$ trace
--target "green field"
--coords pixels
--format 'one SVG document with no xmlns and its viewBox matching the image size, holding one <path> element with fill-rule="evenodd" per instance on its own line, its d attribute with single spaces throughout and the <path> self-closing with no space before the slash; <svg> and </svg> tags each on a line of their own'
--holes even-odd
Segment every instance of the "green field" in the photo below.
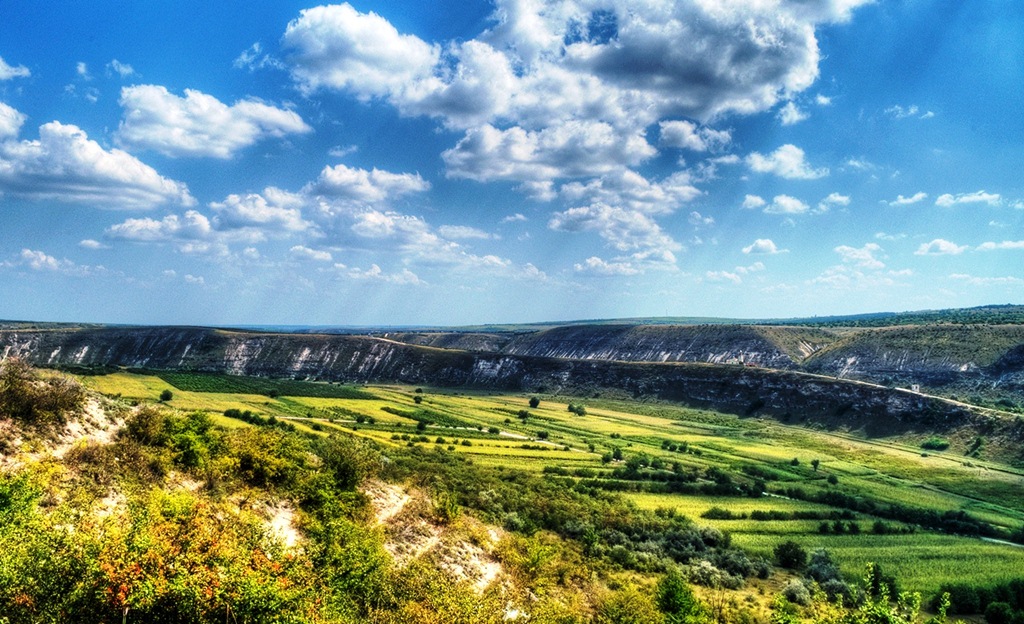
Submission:
<svg viewBox="0 0 1024 624">
<path fill-rule="evenodd" d="M 944 581 L 965 581 L 986 584 L 1003 581 L 1024 571 L 1024 548 L 948 533 L 898 516 L 907 509 L 933 513 L 960 512 L 999 539 L 1024 526 L 1024 475 L 1011 467 L 945 452 L 928 454 L 895 440 L 867 439 L 782 425 L 774 421 L 739 417 L 663 404 L 542 396 L 539 407 L 529 407 L 530 395 L 465 392 L 395 386 L 352 387 L 302 382 L 274 382 L 281 393 L 271 397 L 249 382 L 240 382 L 239 391 L 230 391 L 233 381 L 218 376 L 117 374 L 83 378 L 92 389 L 136 401 L 155 401 L 165 388 L 174 391 L 169 407 L 220 414 L 231 408 L 284 420 L 307 432 L 343 432 L 375 441 L 384 448 L 415 447 L 462 455 L 481 465 L 516 469 L 545 476 L 567 486 L 616 491 L 643 509 L 668 509 L 731 534 L 733 542 L 755 554 L 769 556 L 777 543 L 791 539 L 811 549 L 827 547 L 849 577 L 858 578 L 867 562 L 874 561 L 899 577 L 904 588 L 932 592 Z M 822 523 L 833 524 L 842 513 L 842 534 L 820 532 Z M 711 508 L 728 511 L 733 519 L 701 518 Z M 568 403 L 586 403 L 585 417 L 567 411 Z M 874 504 L 872 510 L 853 510 L 841 501 Z M 796 487 L 804 498 L 820 501 L 795 500 L 787 495 Z M 878 521 L 895 534 L 874 534 Z M 756 514 L 776 514 L 769 518 L 753 519 Z"/>
</svg>

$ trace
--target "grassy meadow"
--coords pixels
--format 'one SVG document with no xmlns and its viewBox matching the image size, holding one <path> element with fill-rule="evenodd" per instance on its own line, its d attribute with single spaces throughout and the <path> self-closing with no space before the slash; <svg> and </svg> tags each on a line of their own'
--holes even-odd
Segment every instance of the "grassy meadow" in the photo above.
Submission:
<svg viewBox="0 0 1024 624">
<path fill-rule="evenodd" d="M 922 451 L 907 440 L 868 440 L 847 434 L 790 427 L 771 420 L 738 417 L 664 404 L 538 395 L 539 405 L 531 407 L 531 395 L 484 393 L 398 386 L 345 386 L 332 384 L 251 380 L 185 373 L 159 376 L 123 372 L 82 378 L 84 383 L 99 392 L 138 402 L 157 401 L 164 389 L 173 392 L 166 405 L 185 411 L 205 410 L 226 426 L 249 426 L 222 413 L 230 409 L 288 421 L 303 430 L 324 434 L 338 431 L 373 440 L 384 448 L 415 446 L 468 456 L 476 464 L 539 474 L 571 488 L 616 491 L 640 508 L 674 512 L 729 533 L 734 544 L 768 558 L 776 545 L 790 539 L 809 549 L 828 548 L 847 576 L 858 579 L 868 561 L 897 576 L 903 588 L 931 594 L 945 582 L 997 583 L 1024 573 L 1024 547 L 947 531 L 899 517 L 908 508 L 948 518 L 960 511 L 999 540 L 1024 527 L 1024 474 L 1008 466 L 951 452 Z M 585 415 L 569 412 L 569 405 L 585 406 Z"/>
</svg>

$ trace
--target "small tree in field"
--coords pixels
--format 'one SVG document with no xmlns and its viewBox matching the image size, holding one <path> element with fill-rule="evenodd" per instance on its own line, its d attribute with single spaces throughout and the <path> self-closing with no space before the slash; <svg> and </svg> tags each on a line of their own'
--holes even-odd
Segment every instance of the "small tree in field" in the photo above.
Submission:
<svg viewBox="0 0 1024 624">
<path fill-rule="evenodd" d="M 164 402 L 172 400 L 173 396 L 173 392 L 168 389 L 164 389 L 161 393 L 159 397 L 160 401 Z"/>
<path fill-rule="evenodd" d="M 529 399 L 529 406 L 532 408 L 536 409 L 540 404 L 540 400 L 538 397 L 534 396 Z"/>
</svg>

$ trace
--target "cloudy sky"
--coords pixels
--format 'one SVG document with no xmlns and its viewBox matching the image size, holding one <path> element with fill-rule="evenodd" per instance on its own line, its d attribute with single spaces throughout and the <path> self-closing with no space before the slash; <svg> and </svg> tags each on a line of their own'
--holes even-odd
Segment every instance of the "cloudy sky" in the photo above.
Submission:
<svg viewBox="0 0 1024 624">
<path fill-rule="evenodd" d="M 0 50 L 0 318 L 165 324 L 460 324 L 648 316 L 787 317 L 1024 302 L 1024 4 L 1016 1 L 952 2 L 937 0 L 455 0 L 317 5 L 280 0 L 135 3 L 72 0 L 59 5 L 19 0 L 3 3 Z"/>
</svg>

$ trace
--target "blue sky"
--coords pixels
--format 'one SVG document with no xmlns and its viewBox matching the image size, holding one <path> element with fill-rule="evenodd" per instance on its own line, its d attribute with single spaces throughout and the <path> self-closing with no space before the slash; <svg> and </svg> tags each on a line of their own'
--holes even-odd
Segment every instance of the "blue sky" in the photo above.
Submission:
<svg viewBox="0 0 1024 624">
<path fill-rule="evenodd" d="M 4 2 L 0 52 L 0 318 L 162 324 L 465 324 L 649 316 L 786 317 L 1024 302 L 1024 6 L 1012 0 L 959 3 L 925 0 L 519 0 L 318 4 L 279 2 L 170 3 Z"/>
</svg>

